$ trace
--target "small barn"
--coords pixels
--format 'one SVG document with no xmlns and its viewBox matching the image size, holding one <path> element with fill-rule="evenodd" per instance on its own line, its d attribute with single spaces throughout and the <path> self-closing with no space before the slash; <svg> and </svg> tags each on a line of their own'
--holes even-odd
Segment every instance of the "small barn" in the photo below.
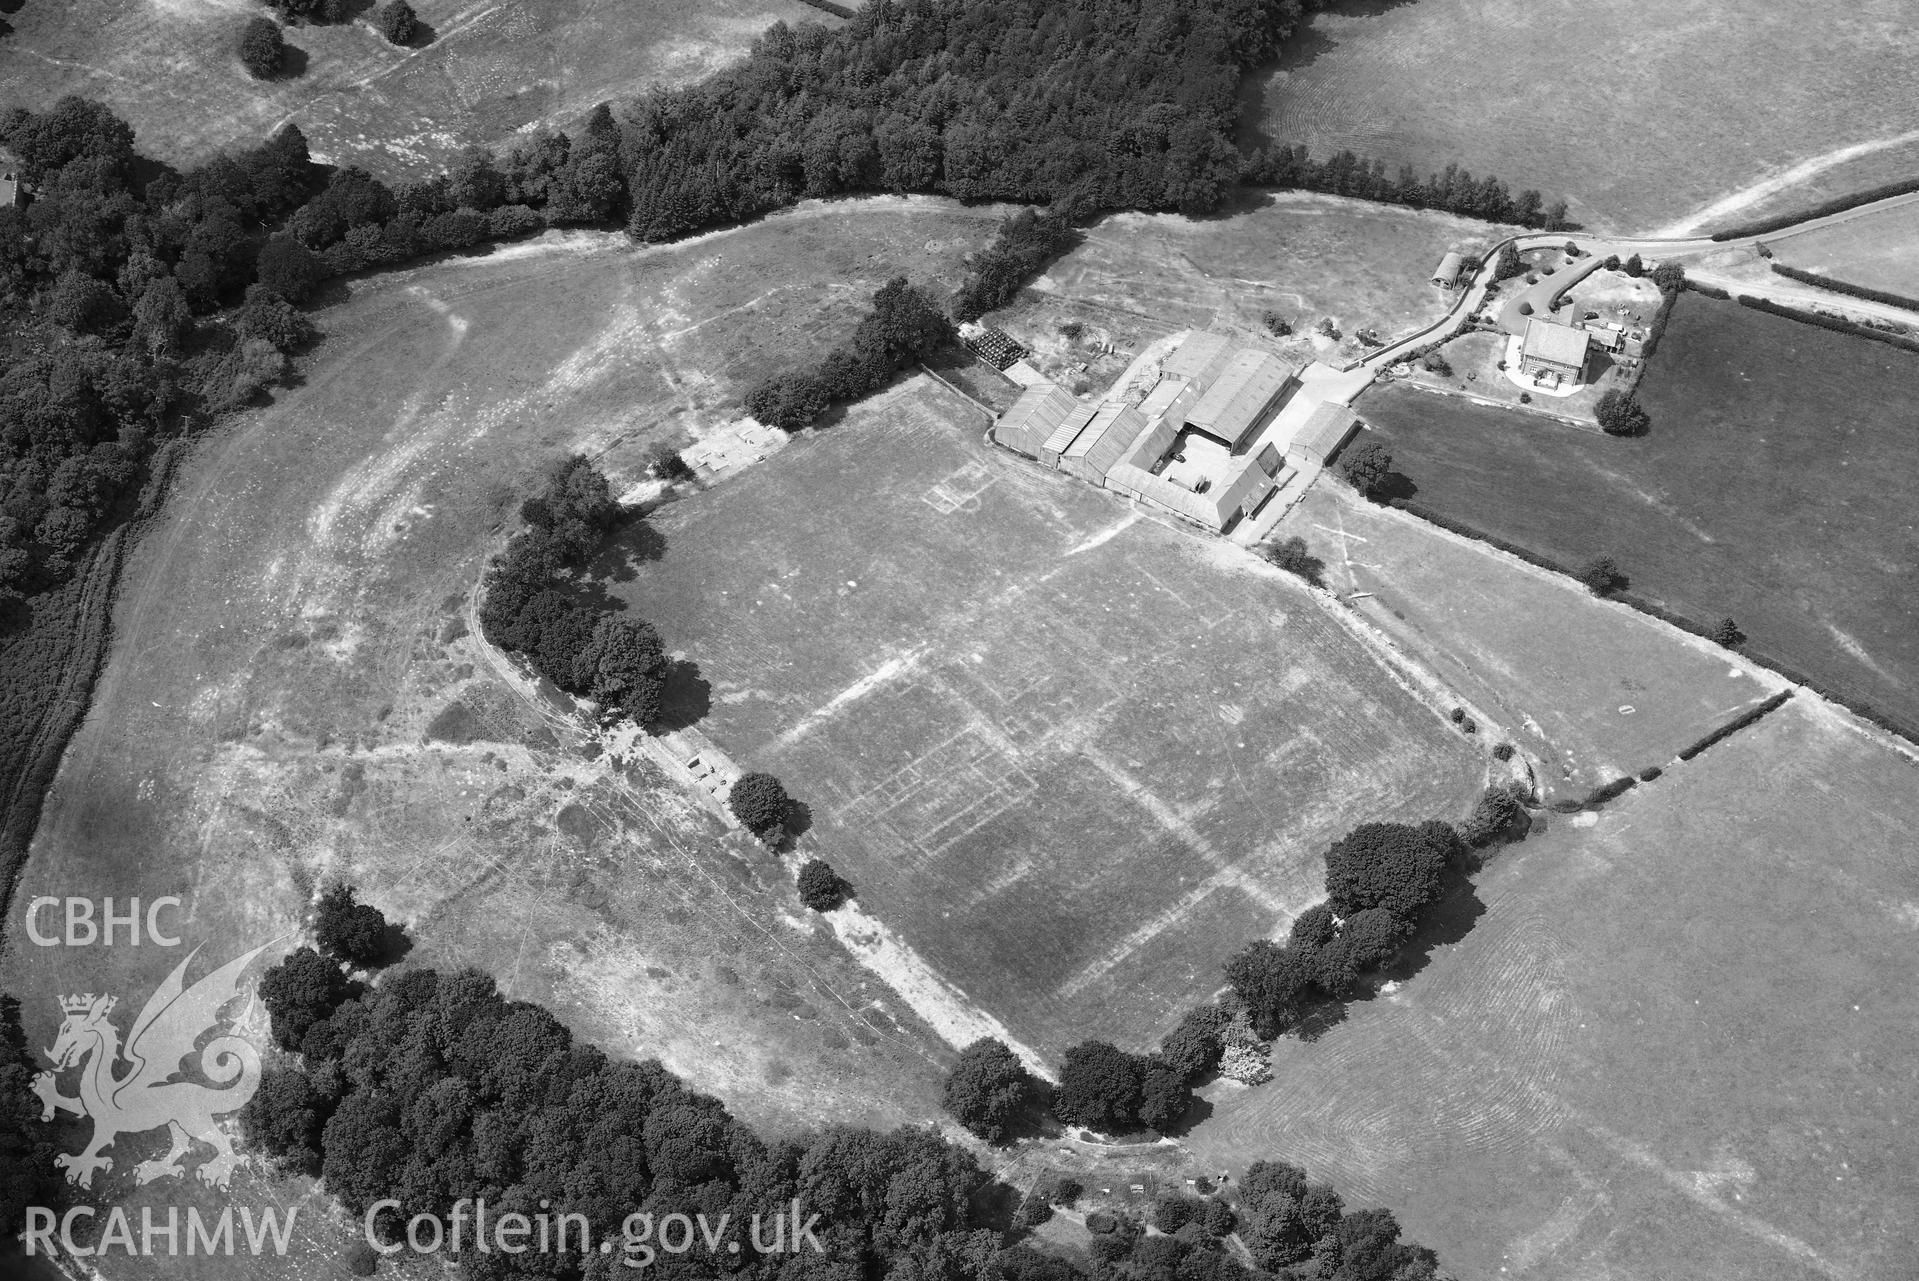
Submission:
<svg viewBox="0 0 1919 1281">
<path fill-rule="evenodd" d="M 1080 403 L 1071 393 L 1056 384 L 1042 381 L 1026 388 L 994 426 L 993 437 L 997 443 L 1029 457 L 1038 458 L 1047 441 Z"/>
<path fill-rule="evenodd" d="M 1535 317 L 1528 320 L 1522 340 L 1521 374 L 1540 382 L 1583 381 L 1591 336 L 1585 330 Z"/>
<path fill-rule="evenodd" d="M 1190 333 L 1161 361 L 1160 371 L 1163 378 L 1172 378 L 1196 384 L 1202 393 L 1232 358 L 1233 344 L 1227 336 L 1203 330 Z"/>
<path fill-rule="evenodd" d="M 1095 403 L 1081 402 L 1066 417 L 1043 444 L 1038 454 L 1038 460 L 1047 467 L 1059 469 L 1062 456 L 1089 424 L 1098 411 L 1099 406 Z"/>
<path fill-rule="evenodd" d="M 1431 281 L 1433 285 L 1448 289 L 1455 288 L 1459 284 L 1464 266 L 1464 258 L 1459 252 L 1448 252 L 1443 256 L 1433 274 Z"/>
<path fill-rule="evenodd" d="M 1359 418 L 1349 406 L 1329 401 L 1319 405 L 1297 431 L 1288 447 L 1288 453 L 1298 465 L 1325 465 L 1351 437 L 1359 426 Z"/>
<path fill-rule="evenodd" d="M 1135 406 L 1110 402 L 1099 406 L 1089 423 L 1060 455 L 1059 469 L 1096 485 L 1102 484 L 1108 474 L 1122 459 L 1139 436 L 1147 430 L 1147 421 Z"/>
</svg>

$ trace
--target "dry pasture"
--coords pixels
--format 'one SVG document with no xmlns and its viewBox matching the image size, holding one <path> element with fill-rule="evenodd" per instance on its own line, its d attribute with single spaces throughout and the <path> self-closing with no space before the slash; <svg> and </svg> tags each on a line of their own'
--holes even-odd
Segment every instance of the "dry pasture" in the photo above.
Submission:
<svg viewBox="0 0 1919 1281">
<path fill-rule="evenodd" d="M 1325 155 L 1345 148 L 1426 174 L 1452 163 L 1569 201 L 1574 219 L 1600 230 L 1643 233 L 1711 211 L 1724 220 L 1831 194 L 1824 186 L 1844 178 L 1850 190 L 1875 184 L 1873 164 L 1897 156 L 1909 165 L 1919 138 L 1919 73 L 1904 50 L 1909 11 L 1900 0 L 1867 0 L 1839 11 L 1810 0 L 1774 0 L 1766 4 L 1651 5 L 1627 0 L 1341 0 L 1302 25 L 1273 70 L 1247 79 L 1244 117 L 1248 132 Z"/>
<path fill-rule="evenodd" d="M 862 905 L 1020 1040 L 1052 1056 L 1087 1035 L 1148 1048 L 1189 1005 L 1219 988 L 1224 957 L 1322 897 L 1324 848 L 1358 821 L 1463 816 L 1486 774 L 1486 752 L 1416 700 L 1309 592 L 1242 549 L 1145 518 L 1111 495 L 982 443 L 983 416 L 929 381 L 915 378 L 727 485 L 664 509 L 650 524 L 665 549 L 615 590 L 658 625 L 670 648 L 696 662 L 710 691 L 701 728 L 744 768 L 773 772 L 811 812 L 803 849 L 827 859 L 856 886 Z"/>
<path fill-rule="evenodd" d="M 788 872 L 618 743 L 593 736 L 477 644 L 467 622 L 472 591 L 517 495 L 541 463 L 573 448 L 599 449 L 616 481 L 636 476 L 636 452 L 654 439 L 700 433 L 730 420 L 742 378 L 851 324 L 866 292 L 897 271 L 953 283 L 961 254 L 989 237 L 995 212 L 896 200 L 808 208 L 684 245 L 636 250 L 621 238 L 577 233 L 365 280 L 319 318 L 330 337 L 308 361 L 304 385 L 227 424 L 187 461 L 166 513 L 130 559 L 116 610 L 114 647 L 87 719 L 69 748 L 17 890 L 22 906 L 39 894 L 185 899 L 183 936 L 212 963 L 293 934 L 318 882 L 340 875 L 414 933 L 416 962 L 486 969 L 509 995 L 547 1004 L 581 1036 L 617 1053 L 659 1058 L 753 1122 L 777 1129 L 840 1119 L 886 1125 L 933 1115 L 946 1049 L 916 1015 L 796 905 Z M 29 1042 L 50 1045 L 62 993 L 109 990 L 136 1009 L 179 957 L 155 947 L 29 947 L 14 916 L 0 963 L 0 988 L 22 998 Z M 154 1275 L 232 1278 L 308 1276 L 352 1235 L 343 1227 L 282 1264 L 154 1262 Z M 236 1177 L 235 1197 L 252 1206 L 310 1197 L 310 1184 L 269 1179 L 257 1167 Z M 132 1198 L 131 1163 L 165 1141 L 133 1138 L 95 1197 L 110 1204 Z M 184 1193 L 159 1183 L 139 1194 L 159 1206 Z"/>
<path fill-rule="evenodd" d="M 1914 764 L 1827 707 L 1803 697 L 1579 823 L 1558 818 L 1475 878 L 1486 915 L 1405 986 L 1360 1006 L 1316 1043 L 1281 1041 L 1272 1056 L 1276 1080 L 1252 1090 L 1221 1083 L 1206 1090 L 1217 1110 L 1186 1141 L 1209 1170 L 1281 1155 L 1332 1181 L 1350 1201 L 1391 1206 L 1409 1235 L 1437 1249 L 1447 1270 L 1462 1276 L 1811 1281 L 1888 1281 L 1909 1276 L 1919 1237 L 1919 1147 L 1908 1123 L 1919 999 L 1906 979 L 1918 916 L 1910 837 L 1919 816 Z"/>
<path fill-rule="evenodd" d="M 793 0 L 759 0 L 727 5 L 669 5 L 650 0 L 419 0 L 414 6 L 435 37 L 411 50 L 394 47 L 375 31 L 367 3 L 350 23 L 286 29 L 296 71 L 269 83 L 252 80 L 236 56 L 240 28 L 264 8 L 247 0 L 27 0 L 0 25 L 0 104 L 43 109 L 64 93 L 101 99 L 134 126 L 144 153 L 184 168 L 222 149 L 256 143 L 288 119 L 301 125 L 316 157 L 337 164 L 357 164 L 390 179 L 436 168 L 464 144 L 498 144 L 520 130 L 570 122 L 599 102 L 693 81 L 744 53 L 754 38 L 775 21 L 839 21 Z"/>
</svg>

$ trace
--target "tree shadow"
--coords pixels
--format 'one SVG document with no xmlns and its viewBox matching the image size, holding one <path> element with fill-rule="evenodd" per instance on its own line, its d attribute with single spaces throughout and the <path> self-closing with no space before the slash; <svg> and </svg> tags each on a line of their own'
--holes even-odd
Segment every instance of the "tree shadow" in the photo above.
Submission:
<svg viewBox="0 0 1919 1281">
<path fill-rule="evenodd" d="M 280 65 L 278 69 L 270 79 L 274 81 L 280 81 L 296 79 L 304 75 L 310 63 L 310 56 L 307 51 L 288 42 L 284 47 Z"/>
<path fill-rule="evenodd" d="M 414 949 L 414 943 L 401 923 L 388 920 L 384 930 L 379 954 L 372 968 L 383 968 L 397 963 L 405 958 Z"/>
<path fill-rule="evenodd" d="M 813 814 L 810 806 L 804 801 L 790 797 L 788 808 L 786 823 L 788 833 L 791 838 L 796 840 L 811 830 L 814 824 Z"/>
<path fill-rule="evenodd" d="M 1350 1000 L 1328 998 L 1313 1005 L 1291 1031 L 1300 1040 L 1309 1044 L 1319 1040 L 1334 1028 L 1346 1021 Z M 1369 992 L 1365 995 L 1369 998 L 1373 993 Z"/>
<path fill-rule="evenodd" d="M 1209 1100 L 1194 1093 L 1190 1099 L 1186 1109 L 1177 1120 L 1166 1130 L 1162 1132 L 1166 1137 L 1182 1137 L 1214 1115 L 1215 1105 Z"/>
<path fill-rule="evenodd" d="M 1015 1213 L 1025 1198 L 1022 1190 L 996 1179 L 977 1190 L 969 1200 L 969 1216 L 974 1225 L 1004 1234 L 1013 1230 Z"/>
<path fill-rule="evenodd" d="M 709 714 L 712 704 L 710 683 L 702 677 L 697 663 L 680 658 L 671 662 L 661 693 L 661 712 L 653 727 L 660 732 L 673 732 L 691 727 Z"/>
<path fill-rule="evenodd" d="M 662 560 L 668 548 L 668 539 L 643 515 L 625 521 L 607 541 L 588 567 L 587 573 L 593 578 L 622 583 L 634 581 L 638 576 L 638 566 Z"/>
<path fill-rule="evenodd" d="M 1422 914 L 1413 934 L 1390 965 L 1381 972 L 1388 980 L 1403 982 L 1423 970 L 1438 949 L 1462 941 L 1488 909 L 1476 894 L 1476 888 L 1462 870 L 1448 870 L 1443 880 L 1441 896 Z"/>
<path fill-rule="evenodd" d="M 1418 485 L 1404 473 L 1395 470 L 1389 472 L 1374 487 L 1370 495 L 1374 501 L 1387 504 L 1412 500 L 1419 491 Z"/>
<path fill-rule="evenodd" d="M 425 48 L 435 43 L 439 37 L 439 33 L 434 26 L 416 15 L 416 23 L 414 35 L 403 47 L 416 50 Z"/>
</svg>

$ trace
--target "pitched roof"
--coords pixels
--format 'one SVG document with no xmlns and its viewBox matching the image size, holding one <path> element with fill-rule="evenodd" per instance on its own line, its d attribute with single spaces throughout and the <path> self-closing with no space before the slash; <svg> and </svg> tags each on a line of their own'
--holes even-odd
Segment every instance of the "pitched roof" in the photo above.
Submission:
<svg viewBox="0 0 1919 1281">
<path fill-rule="evenodd" d="M 1192 332 L 1170 353 L 1162 361 L 1160 367 L 1163 376 L 1203 382 L 1217 375 L 1230 357 L 1232 349 L 1231 340 L 1223 335 L 1204 330 Z"/>
<path fill-rule="evenodd" d="M 1027 388 L 994 426 L 994 439 L 999 443 L 1029 456 L 1036 456 L 1047 440 L 1079 403 L 1072 394 L 1056 384 L 1039 382 Z"/>
<path fill-rule="evenodd" d="M 1101 405 L 1088 425 L 1062 454 L 1062 465 L 1069 461 L 1080 462 L 1102 476 L 1117 464 L 1129 446 L 1147 427 L 1147 422 L 1135 406 L 1108 402 Z"/>
<path fill-rule="evenodd" d="M 1277 488 L 1277 482 L 1250 459 L 1245 459 L 1237 471 L 1202 494 L 1126 461 L 1114 466 L 1104 479 L 1106 487 L 1139 499 L 1216 531 L 1223 530 L 1236 512 L 1250 511 L 1272 490 Z"/>
<path fill-rule="evenodd" d="M 1529 319 L 1523 339 L 1522 358 L 1540 359 L 1551 363 L 1570 366 L 1582 365 L 1586 359 L 1588 334 L 1583 330 L 1534 317 Z"/>
<path fill-rule="evenodd" d="M 1271 354 L 1255 350 L 1243 350 L 1233 357 L 1200 399 L 1184 416 L 1190 426 L 1231 442 L 1237 442 L 1294 375 L 1295 369 Z"/>
<path fill-rule="evenodd" d="M 1358 417 L 1349 406 L 1328 400 L 1319 405 L 1295 433 L 1288 448 L 1302 450 L 1324 459 L 1344 443 L 1358 424 Z"/>
<path fill-rule="evenodd" d="M 1099 407 L 1096 403 L 1080 402 L 1061 422 L 1044 442 L 1039 452 L 1040 460 L 1056 463 L 1060 455 L 1064 453 L 1097 413 Z"/>
</svg>

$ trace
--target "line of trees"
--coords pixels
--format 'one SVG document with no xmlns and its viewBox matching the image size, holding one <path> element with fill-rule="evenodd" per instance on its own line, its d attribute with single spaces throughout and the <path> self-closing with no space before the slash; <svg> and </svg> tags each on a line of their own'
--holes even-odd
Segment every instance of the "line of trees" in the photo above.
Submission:
<svg viewBox="0 0 1919 1281">
<path fill-rule="evenodd" d="M 967 278 L 955 295 L 953 307 L 955 319 L 968 322 L 1011 301 L 1028 284 L 1056 260 L 1078 245 L 1083 237 L 1074 224 L 1076 215 L 1084 216 L 1074 201 L 1066 201 L 1045 211 L 1028 208 L 1002 222 L 992 243 L 973 258 Z"/>
<path fill-rule="evenodd" d="M 1345 149 L 1316 162 L 1304 145 L 1280 145 L 1259 150 L 1246 161 L 1243 180 L 1252 185 L 1315 191 L 1418 208 L 1431 208 L 1474 218 L 1553 231 L 1575 229 L 1563 199 L 1546 206 L 1540 191 L 1528 189 L 1513 197 L 1505 183 L 1493 176 L 1478 179 L 1455 163 L 1421 180 L 1411 165 L 1402 165 L 1396 174 L 1388 174 L 1384 161 L 1361 157 Z"/>
<path fill-rule="evenodd" d="M 558 1254 L 461 1254 L 466 1275 L 497 1281 L 519 1276 L 607 1278 L 625 1274 L 617 1247 L 623 1221 L 632 1213 L 705 1215 L 721 1235 L 713 1259 L 662 1254 L 653 1264 L 670 1276 L 704 1276 L 715 1266 L 740 1279 L 894 1276 L 993 1281 L 1044 1272 L 1058 1281 L 1076 1281 L 1078 1271 L 1023 1250 L 1001 1251 L 999 1234 L 974 1221 L 972 1205 L 991 1180 L 972 1155 L 925 1127 L 882 1132 L 836 1126 L 796 1137 L 765 1139 L 732 1116 L 720 1101 L 693 1091 L 656 1061 L 618 1062 L 580 1043 L 544 1007 L 503 998 L 485 974 L 409 969 L 355 994 L 330 983 L 303 983 L 297 1009 L 275 970 L 261 990 L 283 1045 L 294 1015 L 304 1022 L 296 1056 L 271 1064 L 242 1119 L 248 1134 L 286 1166 L 317 1174 L 356 1217 L 382 1198 L 398 1199 L 401 1208 L 375 1222 L 390 1241 L 416 1213 L 449 1217 L 455 1201 L 484 1197 L 493 1215 L 582 1215 L 588 1224 L 584 1252 L 569 1235 Z M 748 1233 L 752 1215 L 770 1222 L 796 1199 L 821 1220 L 814 1231 L 825 1252 L 761 1252 Z M 610 1237 L 616 1252 L 599 1254 L 598 1243 Z"/>
<path fill-rule="evenodd" d="M 573 455 L 550 469 L 536 493 L 521 505 L 522 531 L 514 536 L 489 570 L 479 616 L 483 635 L 493 645 L 525 656 L 534 669 L 562 690 L 592 698 L 608 713 L 618 712 L 644 726 L 658 719 L 669 663 L 657 631 L 646 621 L 595 609 L 583 601 L 574 580 L 623 515 L 606 478 L 584 456 Z"/>
<path fill-rule="evenodd" d="M 934 301 L 903 277 L 894 277 L 874 293 L 870 307 L 848 342 L 832 348 L 812 369 L 781 372 L 761 381 L 747 391 L 743 405 L 759 422 L 796 432 L 818 419 L 832 404 L 856 400 L 881 387 L 902 368 L 914 364 L 955 340 L 955 329 Z"/>
</svg>

